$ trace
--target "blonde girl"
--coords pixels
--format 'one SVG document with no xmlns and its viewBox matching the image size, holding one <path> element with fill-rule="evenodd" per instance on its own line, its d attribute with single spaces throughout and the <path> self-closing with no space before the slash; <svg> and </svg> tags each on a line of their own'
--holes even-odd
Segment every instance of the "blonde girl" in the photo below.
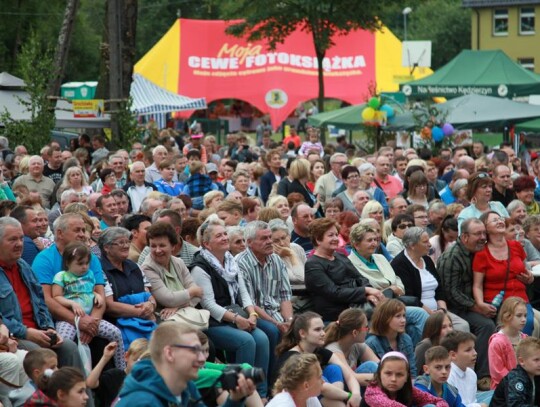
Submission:
<svg viewBox="0 0 540 407">
<path fill-rule="evenodd" d="M 497 385 L 509 372 L 517 366 L 516 348 L 523 338 L 528 337 L 522 331 L 526 323 L 527 315 L 527 306 L 525 302 L 521 297 L 508 297 L 503 303 L 499 312 L 498 318 L 501 329 L 489 338 L 488 357 L 491 380 L 491 389 L 495 389 Z"/>
</svg>

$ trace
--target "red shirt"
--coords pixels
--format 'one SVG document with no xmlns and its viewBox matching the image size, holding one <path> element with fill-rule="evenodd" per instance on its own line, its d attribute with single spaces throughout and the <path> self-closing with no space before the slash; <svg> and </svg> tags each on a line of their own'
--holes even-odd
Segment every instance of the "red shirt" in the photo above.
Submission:
<svg viewBox="0 0 540 407">
<path fill-rule="evenodd" d="M 474 272 L 484 273 L 484 302 L 491 303 L 495 296 L 504 288 L 504 284 L 507 268 L 507 260 L 499 260 L 494 258 L 486 245 L 483 250 L 475 254 L 472 266 Z M 516 241 L 507 241 L 509 247 L 510 257 L 510 268 L 504 299 L 513 296 L 522 297 L 528 304 L 529 300 L 526 291 L 526 285 L 518 280 L 516 276 L 526 271 L 524 262 L 526 257 L 525 252 L 520 242 Z"/>
<path fill-rule="evenodd" d="M 38 329 L 34 319 L 34 314 L 31 301 L 30 291 L 24 282 L 20 273 L 18 263 L 10 266 L 4 264 L 0 264 L 12 286 L 17 297 L 21 309 L 23 320 L 23 324 L 28 328 L 33 328 Z"/>
<path fill-rule="evenodd" d="M 392 175 L 388 175 L 386 181 L 376 176 L 375 179 L 376 182 L 373 182 L 373 185 L 381 188 L 384 192 L 388 200 L 389 200 L 395 197 L 403 191 L 403 186 L 399 179 Z"/>
</svg>

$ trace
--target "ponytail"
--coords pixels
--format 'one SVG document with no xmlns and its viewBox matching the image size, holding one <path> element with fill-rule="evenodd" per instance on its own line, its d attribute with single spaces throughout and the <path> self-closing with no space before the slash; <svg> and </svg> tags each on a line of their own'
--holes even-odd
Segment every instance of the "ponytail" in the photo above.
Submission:
<svg viewBox="0 0 540 407">
<path fill-rule="evenodd" d="M 307 311 L 307 312 L 294 316 L 289 328 L 283 336 L 281 341 L 276 348 L 277 357 L 299 344 L 301 339 L 300 334 L 300 330 L 306 331 L 309 329 L 310 321 L 316 318 L 322 318 L 319 314 L 311 311 Z"/>
<path fill-rule="evenodd" d="M 50 399 L 57 401 L 58 399 L 58 391 L 62 391 L 67 394 L 76 384 L 85 381 L 83 374 L 78 369 L 70 367 L 63 367 L 54 372 L 52 369 L 47 369 L 39 376 L 37 384 L 39 389 L 43 391 Z"/>
</svg>

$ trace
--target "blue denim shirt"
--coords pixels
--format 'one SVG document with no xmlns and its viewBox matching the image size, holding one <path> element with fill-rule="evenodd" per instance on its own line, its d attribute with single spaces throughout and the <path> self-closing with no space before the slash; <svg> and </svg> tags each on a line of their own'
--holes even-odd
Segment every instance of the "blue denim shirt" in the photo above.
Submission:
<svg viewBox="0 0 540 407">
<path fill-rule="evenodd" d="M 23 323 L 22 313 L 17 296 L 4 270 L 0 266 L 0 315 L 4 323 L 15 337 L 21 339 L 26 338 L 27 328 Z M 24 260 L 20 259 L 17 262 L 24 284 L 28 287 L 34 315 L 35 322 L 39 329 L 55 328 L 52 317 L 46 305 L 42 288 L 35 276 L 30 266 Z"/>
<path fill-rule="evenodd" d="M 399 349 L 392 349 L 387 338 L 384 336 L 369 334 L 366 339 L 365 342 L 374 352 L 380 359 L 388 352 L 397 350 L 402 353 L 407 357 L 412 377 L 417 377 L 417 372 L 416 361 L 413 343 L 411 338 L 407 333 L 398 334 L 397 343 Z"/>
</svg>

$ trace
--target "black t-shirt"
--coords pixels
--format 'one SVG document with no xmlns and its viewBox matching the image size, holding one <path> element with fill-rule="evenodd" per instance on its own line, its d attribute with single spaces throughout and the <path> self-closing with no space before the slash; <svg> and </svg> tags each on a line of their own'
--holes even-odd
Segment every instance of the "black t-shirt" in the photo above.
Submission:
<svg viewBox="0 0 540 407">
<path fill-rule="evenodd" d="M 314 249 L 313 244 L 310 238 L 308 237 L 303 237 L 299 235 L 294 231 L 292 231 L 291 236 L 291 242 L 299 245 L 303 248 L 306 253 L 306 255 Z"/>
<path fill-rule="evenodd" d="M 107 407 L 111 406 L 113 401 L 116 399 L 123 384 L 126 374 L 123 370 L 115 368 L 104 371 L 101 375 L 99 381 L 99 385 L 95 392 L 101 406 Z"/>
<path fill-rule="evenodd" d="M 62 180 L 63 175 L 62 166 L 55 170 L 56 169 L 52 169 L 47 165 L 46 164 L 43 171 L 43 175 L 51 179 L 57 184 Z"/>
</svg>

